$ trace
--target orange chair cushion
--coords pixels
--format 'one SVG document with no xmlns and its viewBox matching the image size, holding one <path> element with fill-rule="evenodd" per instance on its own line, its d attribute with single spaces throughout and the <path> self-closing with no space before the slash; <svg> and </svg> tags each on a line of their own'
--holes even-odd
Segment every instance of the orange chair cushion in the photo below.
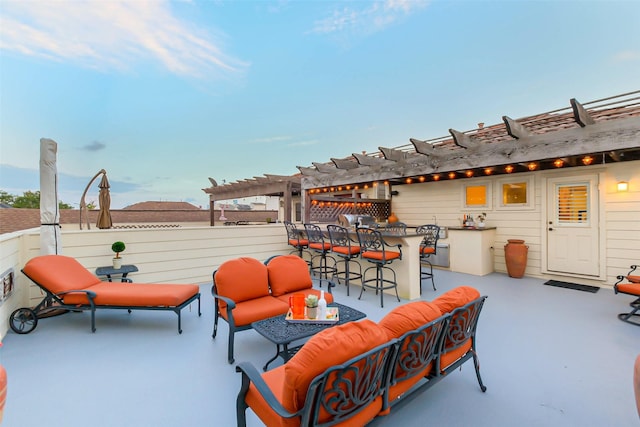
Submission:
<svg viewBox="0 0 640 427">
<path fill-rule="evenodd" d="M 435 253 L 435 249 L 434 247 L 430 247 L 426 246 L 427 247 L 422 247 L 420 248 L 420 252 L 423 254 L 433 254 Z"/>
<path fill-rule="evenodd" d="M 263 296 L 265 297 L 256 298 L 252 300 L 248 300 L 238 303 L 233 311 L 233 317 L 236 326 L 243 326 L 248 325 L 256 321 L 273 317 L 287 313 L 289 308 L 288 302 L 286 303 L 278 299 L 271 296 Z M 225 320 L 229 320 L 227 315 L 225 303 L 224 308 L 220 310 L 220 314 Z"/>
<path fill-rule="evenodd" d="M 33 258 L 26 263 L 22 271 L 35 282 L 54 294 L 58 294 L 65 291 L 74 290 L 85 289 L 97 284 L 102 283 L 100 279 L 90 272 L 75 259 L 73 258 L 61 255 L 46 255 Z"/>
<path fill-rule="evenodd" d="M 271 294 L 276 297 L 292 292 L 306 290 L 312 288 L 312 281 L 306 261 L 295 255 L 283 255 L 270 260 L 267 266 L 269 284 L 271 289 Z"/>
<path fill-rule="evenodd" d="M 378 260 L 382 261 L 387 260 L 391 260 L 395 259 L 400 258 L 400 252 L 388 251 L 383 252 L 381 251 L 365 251 L 361 253 L 361 257 L 367 259 Z M 383 254 L 385 255 L 383 259 Z"/>
<path fill-rule="evenodd" d="M 456 361 L 466 354 L 471 348 L 472 344 L 470 337 L 459 347 L 453 350 L 447 352 L 443 351 L 441 355 L 441 360 L 440 367 L 442 373 L 449 366 Z"/>
<path fill-rule="evenodd" d="M 97 293 L 94 301 L 96 305 L 103 306 L 148 307 L 176 307 L 195 295 L 199 292 L 199 287 L 195 285 L 159 284 L 145 284 L 114 282 L 100 282 L 100 283 L 84 289 Z M 85 293 L 72 293 L 63 296 L 63 300 L 65 304 L 76 305 L 84 305 L 90 303 Z"/>
<path fill-rule="evenodd" d="M 620 292 L 626 293 L 628 294 L 640 296 L 640 284 L 638 283 L 621 283 L 616 285 L 617 290 Z"/>
<path fill-rule="evenodd" d="M 326 251 L 330 249 L 330 247 L 331 247 L 329 243 L 309 243 L 309 248 L 315 249 L 318 250 L 322 250 Z"/>
<path fill-rule="evenodd" d="M 389 340 L 400 337 L 407 332 L 418 328 L 438 318 L 442 314 L 439 307 L 434 303 L 423 301 L 412 302 L 396 307 L 391 311 L 378 323 L 386 332 Z"/>
<path fill-rule="evenodd" d="M 293 239 L 289 239 L 289 243 L 290 245 L 298 247 L 299 246 L 308 246 L 309 242 L 307 239 L 298 239 L 300 240 Z"/>
<path fill-rule="evenodd" d="M 362 249 L 358 246 L 336 246 L 332 247 L 332 252 L 333 252 L 344 255 L 352 255 L 359 254 L 361 250 Z"/>
<path fill-rule="evenodd" d="M 227 297 L 237 303 L 262 297 L 269 296 L 269 284 L 267 267 L 262 263 L 256 259 L 247 257 L 242 257 L 223 262 L 218 269 L 214 276 L 217 292 L 219 295 Z M 221 306 L 226 307 L 225 303 L 221 301 Z"/>
<path fill-rule="evenodd" d="M 640 276 L 636 275 L 628 275 L 627 278 L 628 281 L 634 283 L 640 283 Z"/>
<path fill-rule="evenodd" d="M 460 286 L 445 293 L 433 301 L 440 309 L 443 314 L 449 313 L 455 309 L 464 305 L 480 297 L 480 293 L 474 288 L 467 286 Z"/>
<path fill-rule="evenodd" d="M 6 402 L 7 392 L 7 376 L 6 369 L 0 364 L 0 424 L 2 424 L 3 415 Z"/>
<path fill-rule="evenodd" d="M 252 382 L 245 397 L 245 402 L 266 426 L 281 427 L 286 425 L 295 426 L 300 426 L 300 418 L 298 417 L 290 420 L 286 420 L 280 417 L 267 403 L 258 391 Z M 263 379 L 278 401 L 282 403 L 283 390 L 285 382 L 284 379 L 284 364 L 271 370 L 266 372 L 261 375 Z"/>
<path fill-rule="evenodd" d="M 311 381 L 330 367 L 341 364 L 367 351 L 388 341 L 386 332 L 373 321 L 365 319 L 361 321 L 348 323 L 331 327 L 315 335 L 300 349 L 296 355 L 285 364 L 285 385 L 283 391 L 283 405 L 291 411 L 296 411 L 303 407 Z M 381 407 L 374 408 L 377 415 Z"/>
</svg>

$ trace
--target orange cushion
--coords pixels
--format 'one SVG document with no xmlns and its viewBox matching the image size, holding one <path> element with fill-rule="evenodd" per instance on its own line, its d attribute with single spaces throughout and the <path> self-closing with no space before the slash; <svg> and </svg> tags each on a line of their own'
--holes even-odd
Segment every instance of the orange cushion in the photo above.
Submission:
<svg viewBox="0 0 640 427">
<path fill-rule="evenodd" d="M 362 249 L 358 246 L 333 246 L 331 250 L 334 252 L 345 255 L 350 255 L 359 254 L 361 250 Z"/>
<path fill-rule="evenodd" d="M 400 257 L 400 253 L 392 251 L 385 251 L 384 254 L 385 258 L 383 258 L 383 251 L 366 251 L 361 253 L 362 258 L 378 260 L 389 260 L 396 259 Z"/>
<path fill-rule="evenodd" d="M 251 324 L 252 322 L 288 313 L 289 306 L 287 301 L 287 303 L 271 296 L 265 296 L 237 303 L 236 307 L 233 311 L 233 317 L 236 326 L 243 326 Z M 227 320 L 226 304 L 220 310 L 220 315 Z"/>
<path fill-rule="evenodd" d="M 617 291 L 625 293 L 640 296 L 640 284 L 638 283 L 621 283 L 616 285 Z"/>
<path fill-rule="evenodd" d="M 460 286 L 445 293 L 433 301 L 440 309 L 443 315 L 453 310 L 466 304 L 480 297 L 480 293 L 474 288 L 467 286 Z"/>
<path fill-rule="evenodd" d="M 459 347 L 454 350 L 448 352 L 444 351 L 441 356 L 441 362 L 440 366 L 442 372 L 449 366 L 456 361 L 466 354 L 471 348 L 472 343 L 470 338 Z"/>
<path fill-rule="evenodd" d="M 283 295 L 290 292 L 300 291 L 312 288 L 312 281 L 306 261 L 295 255 L 283 255 L 270 260 L 267 266 L 269 284 L 271 289 L 271 294 L 276 297 Z"/>
<path fill-rule="evenodd" d="M 215 273 L 214 278 L 218 294 L 229 298 L 236 302 L 245 301 L 269 295 L 269 287 L 267 267 L 262 263 L 255 259 L 247 257 L 242 257 L 224 262 Z M 222 303 L 223 307 L 227 305 Z"/>
<path fill-rule="evenodd" d="M 144 284 L 116 282 L 101 282 L 96 285 L 84 288 L 98 294 L 94 300 L 95 304 L 101 306 L 149 307 L 176 307 L 195 295 L 200 291 L 198 285 L 164 284 Z M 85 293 L 72 293 L 64 296 L 63 299 L 66 304 L 88 304 L 89 302 Z"/>
<path fill-rule="evenodd" d="M 57 294 L 65 291 L 72 290 L 85 289 L 94 285 L 101 283 L 100 279 L 89 271 L 76 260 L 70 257 L 59 255 L 45 255 L 33 258 L 27 262 L 23 269 L 24 273 L 34 281 L 51 292 Z"/>
<path fill-rule="evenodd" d="M 308 240 L 304 239 L 294 240 L 296 239 L 289 239 L 289 244 L 293 246 L 308 246 L 309 242 Z"/>
<path fill-rule="evenodd" d="M 338 365 L 371 349 L 388 341 L 386 332 L 373 321 L 365 319 L 361 321 L 348 323 L 331 327 L 315 335 L 300 349 L 296 355 L 285 364 L 285 386 L 283 390 L 283 405 L 291 411 L 296 411 L 304 406 L 308 388 L 312 380 L 331 366 Z"/>
<path fill-rule="evenodd" d="M 390 311 L 378 324 L 385 330 L 389 339 L 398 338 L 407 332 L 418 328 L 441 316 L 441 312 L 438 306 L 433 303 L 424 301 L 415 301 L 399 306 Z"/>
<path fill-rule="evenodd" d="M 280 427 L 285 425 L 300 426 L 300 418 L 297 417 L 289 421 L 286 421 L 276 414 L 258 391 L 252 382 L 245 397 L 245 402 L 266 426 Z M 280 403 L 282 403 L 282 399 L 284 383 L 284 365 L 282 365 L 262 374 L 262 378 L 268 386 Z"/>
<path fill-rule="evenodd" d="M 433 254 L 435 253 L 435 249 L 434 247 L 430 247 L 426 246 L 427 247 L 422 247 L 420 248 L 420 252 L 423 254 Z"/>
<path fill-rule="evenodd" d="M 628 275 L 627 278 L 628 281 L 634 283 L 640 283 L 640 276 L 634 275 Z"/>
<path fill-rule="evenodd" d="M 325 251 L 330 249 L 330 244 L 328 243 L 309 243 L 309 247 L 313 249 L 320 250 L 325 250 Z"/>
</svg>

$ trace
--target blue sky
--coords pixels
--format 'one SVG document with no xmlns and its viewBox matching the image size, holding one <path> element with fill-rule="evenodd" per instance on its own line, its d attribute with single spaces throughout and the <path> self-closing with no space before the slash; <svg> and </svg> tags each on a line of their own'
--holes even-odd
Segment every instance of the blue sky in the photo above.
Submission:
<svg viewBox="0 0 640 427">
<path fill-rule="evenodd" d="M 463 131 L 476 128 L 478 122 L 499 123 L 503 115 L 517 118 L 568 106 L 571 97 L 585 102 L 640 89 L 640 2 L 634 1 L 239 1 L 96 1 L 0 0 L 0 188 L 13 194 L 39 189 L 39 139 L 45 137 L 57 141 L 60 199 L 76 207 L 86 184 L 101 169 L 106 169 L 111 185 L 113 209 L 148 200 L 185 201 L 206 207 L 209 201 L 202 189 L 209 186 L 208 177 L 228 182 L 269 174 L 295 175 L 300 167 L 364 151 L 407 144 L 410 137 L 426 139 L 447 135 L 449 127 Z M 86 200 L 97 200 L 97 181 Z"/>
</svg>

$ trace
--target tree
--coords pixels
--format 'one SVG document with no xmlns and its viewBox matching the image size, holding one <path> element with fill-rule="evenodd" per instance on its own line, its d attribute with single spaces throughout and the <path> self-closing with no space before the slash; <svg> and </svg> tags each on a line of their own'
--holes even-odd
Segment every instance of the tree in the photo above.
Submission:
<svg viewBox="0 0 640 427">
<path fill-rule="evenodd" d="M 3 190 L 0 190 L 0 202 L 5 203 L 15 208 L 21 208 L 40 209 L 40 191 L 34 191 L 36 192 L 28 191 L 24 192 L 22 196 L 12 195 Z M 59 209 L 72 209 L 72 206 L 65 203 L 59 200 Z"/>
</svg>

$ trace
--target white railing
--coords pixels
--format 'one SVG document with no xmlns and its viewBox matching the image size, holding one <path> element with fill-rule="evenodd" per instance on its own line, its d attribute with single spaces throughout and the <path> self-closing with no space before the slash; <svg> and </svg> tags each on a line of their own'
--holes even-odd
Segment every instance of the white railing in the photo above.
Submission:
<svg viewBox="0 0 640 427">
<path fill-rule="evenodd" d="M 62 254 L 73 257 L 93 273 L 97 267 L 111 265 L 113 254 L 111 244 L 118 240 L 125 242 L 126 250 L 121 254 L 125 264 L 135 264 L 140 271 L 131 277 L 135 282 L 158 283 L 211 283 L 213 271 L 227 259 L 246 256 L 264 260 L 270 256 L 290 252 L 283 224 L 268 225 L 183 227 L 166 229 L 62 230 Z M 16 281 L 14 291 L 0 304 L 0 336 L 4 336 L 9 328 L 8 320 L 11 312 L 17 308 L 36 305 L 43 297 L 42 292 L 19 271 L 28 260 L 40 254 L 40 242 L 39 229 L 32 229 L 0 236 L 0 273 L 13 267 Z"/>
</svg>

